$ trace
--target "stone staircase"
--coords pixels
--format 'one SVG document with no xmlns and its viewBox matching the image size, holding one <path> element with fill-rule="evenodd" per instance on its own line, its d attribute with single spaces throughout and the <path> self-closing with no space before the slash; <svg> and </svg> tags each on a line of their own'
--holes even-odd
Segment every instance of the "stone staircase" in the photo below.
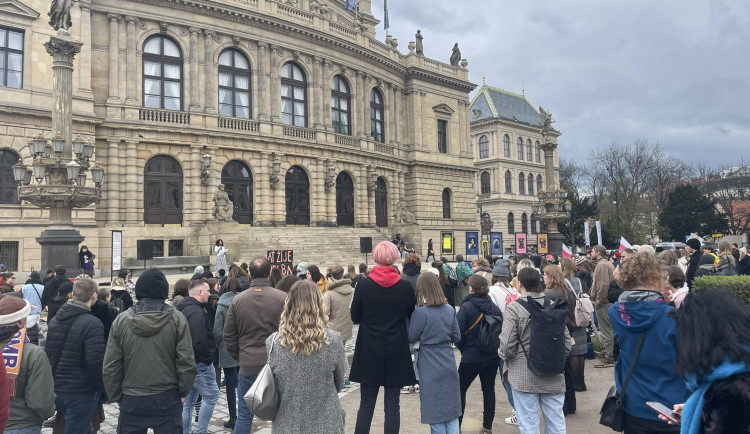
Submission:
<svg viewBox="0 0 750 434">
<path fill-rule="evenodd" d="M 391 236 L 389 228 L 352 228 L 327 227 L 254 227 L 240 229 L 238 235 L 238 245 L 235 250 L 236 255 L 230 255 L 229 261 L 233 259 L 238 263 L 247 262 L 258 256 L 266 256 L 268 250 L 293 250 L 293 265 L 303 261 L 321 266 L 357 264 L 365 261 L 365 255 L 360 253 L 360 237 L 372 237 L 373 248 L 379 241 L 390 240 Z M 373 265 L 372 257 L 368 254 L 368 265 Z"/>
</svg>

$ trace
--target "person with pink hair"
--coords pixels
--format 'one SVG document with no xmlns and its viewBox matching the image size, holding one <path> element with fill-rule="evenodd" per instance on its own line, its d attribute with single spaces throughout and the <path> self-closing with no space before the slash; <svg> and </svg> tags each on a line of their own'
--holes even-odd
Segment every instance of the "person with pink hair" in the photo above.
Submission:
<svg viewBox="0 0 750 434">
<path fill-rule="evenodd" d="M 407 330 L 407 323 L 415 309 L 416 299 L 413 288 L 409 282 L 402 280 L 398 271 L 392 266 L 400 256 L 398 250 L 394 244 L 388 241 L 383 241 L 376 245 L 372 252 L 373 258 L 377 264 L 367 278 L 358 284 L 352 300 L 351 313 L 353 322 L 359 324 L 359 331 L 349 377 L 351 381 L 361 383 L 361 400 L 354 433 L 369 433 L 379 388 L 384 386 L 385 433 L 398 433 L 400 425 L 400 387 L 416 384 L 416 379 L 410 354 Z"/>
</svg>

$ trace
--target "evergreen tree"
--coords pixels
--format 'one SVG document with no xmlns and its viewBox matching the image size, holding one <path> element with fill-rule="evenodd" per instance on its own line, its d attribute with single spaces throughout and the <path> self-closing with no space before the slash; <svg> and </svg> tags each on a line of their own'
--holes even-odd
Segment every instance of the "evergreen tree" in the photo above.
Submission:
<svg viewBox="0 0 750 434">
<path fill-rule="evenodd" d="M 718 211 L 715 200 L 702 194 L 694 185 L 680 185 L 668 194 L 667 205 L 659 215 L 660 235 L 664 240 L 684 241 L 685 237 L 694 232 L 704 236 L 725 231 L 728 227 L 727 217 Z"/>
</svg>

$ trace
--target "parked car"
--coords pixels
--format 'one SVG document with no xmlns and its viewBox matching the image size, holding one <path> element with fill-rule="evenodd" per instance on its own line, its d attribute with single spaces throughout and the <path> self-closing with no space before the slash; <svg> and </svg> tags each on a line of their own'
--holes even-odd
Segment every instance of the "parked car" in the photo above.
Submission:
<svg viewBox="0 0 750 434">
<path fill-rule="evenodd" d="M 660 242 L 655 245 L 655 252 L 660 252 L 664 250 L 684 249 L 686 246 L 686 244 L 682 242 Z"/>
</svg>

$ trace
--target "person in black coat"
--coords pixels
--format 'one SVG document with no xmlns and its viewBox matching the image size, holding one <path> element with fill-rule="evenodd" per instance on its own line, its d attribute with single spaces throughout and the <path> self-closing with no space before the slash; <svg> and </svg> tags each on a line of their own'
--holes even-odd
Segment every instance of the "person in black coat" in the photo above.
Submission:
<svg viewBox="0 0 750 434">
<path fill-rule="evenodd" d="M 73 288 L 74 284 L 70 280 L 64 279 L 67 280 L 59 286 L 59 290 L 57 295 L 51 300 L 47 306 L 48 312 L 47 322 L 50 323 L 57 313 L 60 308 L 68 302 L 72 297 Z"/>
<path fill-rule="evenodd" d="M 106 344 L 102 322 L 90 313 L 92 307 L 97 301 L 97 283 L 89 279 L 80 279 L 73 286 L 73 300 L 61 306 L 54 318 L 49 323 L 45 352 L 50 361 L 53 375 L 57 410 L 64 415 L 66 432 L 84 433 L 92 430 L 92 419 L 99 403 L 104 401 L 106 397 L 102 374 L 102 367 Z M 66 408 L 76 407 L 75 411 L 66 412 Z"/>
<path fill-rule="evenodd" d="M 42 303 L 42 309 L 48 306 L 53 299 L 58 296 L 60 287 L 64 282 L 70 282 L 70 280 L 65 277 L 66 269 L 60 265 L 55 268 L 55 276 L 46 283 L 44 283 L 44 288 L 41 299 Z"/>
<path fill-rule="evenodd" d="M 110 303 L 111 294 L 109 289 L 105 288 L 99 288 L 97 291 L 97 301 L 91 308 L 91 313 L 102 322 L 104 329 L 105 341 L 108 339 L 112 324 L 119 313 Z"/>
<path fill-rule="evenodd" d="M 688 287 L 692 289 L 692 281 L 699 266 L 700 259 L 702 255 L 701 252 L 701 244 L 699 240 L 694 238 L 692 238 L 686 241 L 686 251 L 691 254 L 690 258 L 688 262 L 688 266 L 686 274 L 686 279 Z"/>
<path fill-rule="evenodd" d="M 416 299 L 412 285 L 401 279 L 397 270 L 391 266 L 400 256 L 395 244 L 384 240 L 373 249 L 372 255 L 377 265 L 373 269 L 368 278 L 358 284 L 351 305 L 351 314 L 353 322 L 360 325 L 349 380 L 361 383 L 361 399 L 354 433 L 369 432 L 379 388 L 384 386 L 385 432 L 390 433 L 398 432 L 400 424 L 399 400 L 401 387 L 412 385 L 416 383 L 408 342 L 407 321 L 415 309 Z"/>
</svg>

